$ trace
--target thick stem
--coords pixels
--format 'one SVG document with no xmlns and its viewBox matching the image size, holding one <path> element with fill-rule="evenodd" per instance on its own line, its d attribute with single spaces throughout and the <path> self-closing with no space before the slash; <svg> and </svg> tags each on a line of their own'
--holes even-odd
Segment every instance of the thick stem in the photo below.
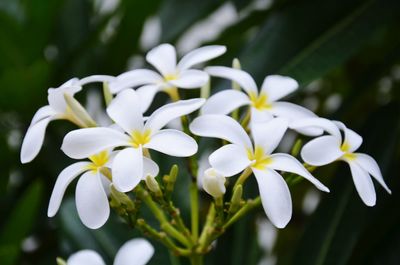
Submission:
<svg viewBox="0 0 400 265">
<path fill-rule="evenodd" d="M 190 257 L 190 261 L 192 265 L 202 265 L 203 263 L 203 256 L 201 255 L 194 255 Z"/>
<path fill-rule="evenodd" d="M 251 168 L 246 168 L 243 172 L 239 177 L 236 182 L 233 189 L 235 190 L 236 189 L 238 185 L 243 185 L 243 184 L 251 174 L 252 172 Z"/>
</svg>

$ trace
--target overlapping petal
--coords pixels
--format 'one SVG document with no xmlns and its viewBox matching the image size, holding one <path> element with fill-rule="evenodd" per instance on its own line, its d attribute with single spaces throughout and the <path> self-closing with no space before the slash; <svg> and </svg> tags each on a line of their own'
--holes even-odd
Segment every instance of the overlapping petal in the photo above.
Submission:
<svg viewBox="0 0 400 265">
<path fill-rule="evenodd" d="M 168 44 L 162 44 L 158 46 L 149 51 L 146 56 L 146 60 L 151 64 L 164 76 L 166 76 L 170 74 L 175 74 L 176 68 L 176 53 L 175 49 L 172 45 Z"/>
<path fill-rule="evenodd" d="M 168 81 L 169 84 L 171 84 L 176 87 L 189 89 L 202 87 L 203 86 L 207 83 L 209 79 L 209 75 L 203 71 L 192 69 L 188 69 L 190 70 L 185 70 L 179 73 L 178 78 L 173 80 Z"/>
<path fill-rule="evenodd" d="M 309 128 L 318 129 L 318 128 L 322 129 L 338 139 L 338 141 L 341 145 L 342 139 L 341 134 L 339 129 L 338 128 L 333 122 L 329 120 L 324 118 L 315 117 L 311 117 L 309 118 L 303 118 L 293 122 L 290 125 L 291 128 L 296 130 Z"/>
<path fill-rule="evenodd" d="M 352 130 L 347 128 L 342 122 L 337 121 L 333 121 L 344 133 L 344 142 L 348 145 L 349 149 L 348 152 L 353 152 L 357 150 L 361 145 L 363 141 L 362 137 L 358 134 Z"/>
<path fill-rule="evenodd" d="M 266 122 L 255 122 L 251 124 L 251 131 L 253 136 L 254 142 L 256 146 L 261 146 L 266 154 L 270 154 L 274 151 L 281 141 L 288 127 L 288 120 L 281 118 L 275 118 L 271 120 Z"/>
<path fill-rule="evenodd" d="M 220 114 L 225 115 L 242 106 L 250 104 L 249 97 L 244 93 L 240 91 L 229 89 L 231 90 L 225 90 L 217 93 L 211 96 L 206 102 L 201 109 L 201 113 L 205 115 L 206 114 Z"/>
<path fill-rule="evenodd" d="M 228 177 L 235 175 L 239 173 L 249 166 L 251 163 L 247 155 L 247 151 L 241 146 L 234 144 L 227 144 L 213 152 L 209 157 L 209 161 L 211 166 L 223 175 L 223 176 Z"/>
<path fill-rule="evenodd" d="M 154 253 L 154 249 L 152 245 L 148 241 L 144 239 L 132 239 L 124 244 L 118 251 L 114 260 L 114 265 L 133 265 L 131 264 L 140 265 L 145 265 L 150 260 Z"/>
<path fill-rule="evenodd" d="M 152 103 L 156 93 L 160 90 L 160 86 L 158 85 L 146 85 L 141 87 L 136 90 L 136 93 L 140 99 L 140 105 L 142 113 L 146 112 Z"/>
<path fill-rule="evenodd" d="M 198 48 L 188 53 L 184 56 L 182 58 L 179 62 L 177 66 L 178 70 L 185 70 L 190 68 L 193 66 L 198 64 L 215 58 L 225 53 L 226 52 L 226 48 L 225 46 L 217 45 L 209 45 L 211 46 L 206 46 Z"/>
<path fill-rule="evenodd" d="M 261 90 L 262 91 L 267 94 L 269 102 L 273 102 L 278 100 L 293 92 L 297 89 L 299 85 L 297 81 L 289 77 L 278 75 L 272 75 L 265 77 L 265 78 L 262 85 Z"/>
<path fill-rule="evenodd" d="M 47 105 L 40 108 L 39 109 L 34 115 L 33 117 L 30 125 L 36 124 L 37 122 L 43 119 L 48 118 L 52 116 L 54 116 L 58 113 L 56 111 L 52 109 L 49 105 Z"/>
<path fill-rule="evenodd" d="M 304 146 L 301 151 L 301 156 L 304 161 L 310 165 L 319 166 L 325 165 L 330 163 L 340 158 L 344 153 L 340 148 L 340 143 L 338 139 L 334 136 L 326 135 L 327 136 L 322 136 L 312 140 L 306 144 Z"/>
<path fill-rule="evenodd" d="M 146 157 L 143 157 L 143 174 L 142 179 L 144 179 L 148 176 L 155 177 L 157 176 L 159 172 L 159 168 L 157 164 L 152 160 Z"/>
<path fill-rule="evenodd" d="M 126 148 L 118 152 L 114 159 L 112 166 L 113 179 L 113 183 L 118 190 L 122 192 L 126 192 L 130 191 L 137 186 L 137 184 L 141 181 L 143 174 L 143 158 L 142 149 L 140 145 L 139 148 Z"/>
<path fill-rule="evenodd" d="M 115 81 L 110 82 L 109 86 L 111 93 L 117 93 L 124 89 L 129 88 L 133 88 L 139 86 L 150 84 L 157 84 L 163 82 L 163 77 L 154 71 L 146 69 L 135 69 L 122 74 L 117 77 Z"/>
</svg>

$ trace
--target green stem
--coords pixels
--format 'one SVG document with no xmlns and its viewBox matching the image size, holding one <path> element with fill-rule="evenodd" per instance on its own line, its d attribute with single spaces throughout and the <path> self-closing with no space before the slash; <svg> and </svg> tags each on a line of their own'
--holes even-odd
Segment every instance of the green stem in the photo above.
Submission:
<svg viewBox="0 0 400 265">
<path fill-rule="evenodd" d="M 192 265 L 202 265 L 203 263 L 203 256 L 201 255 L 193 255 L 190 257 L 190 261 Z"/>
<path fill-rule="evenodd" d="M 248 169 L 247 167 L 239 177 L 235 184 L 233 189 L 235 190 L 238 185 L 243 185 L 243 184 L 251 174 L 252 172 L 251 168 L 248 167 Z"/>
<path fill-rule="evenodd" d="M 197 184 L 194 180 L 191 184 L 190 189 L 191 212 L 191 222 L 192 234 L 192 238 L 194 242 L 197 242 L 199 233 L 199 208 L 198 193 L 198 189 Z"/>
<path fill-rule="evenodd" d="M 260 204 L 261 206 L 261 199 L 259 196 L 252 200 L 249 200 L 235 215 L 224 224 L 223 228 L 226 229 L 250 211 L 259 206 Z"/>
</svg>

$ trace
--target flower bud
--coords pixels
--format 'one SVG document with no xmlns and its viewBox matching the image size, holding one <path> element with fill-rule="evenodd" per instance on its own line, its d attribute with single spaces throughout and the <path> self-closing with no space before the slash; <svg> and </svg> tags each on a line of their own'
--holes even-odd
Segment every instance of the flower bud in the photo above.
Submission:
<svg viewBox="0 0 400 265">
<path fill-rule="evenodd" d="M 149 175 L 147 175 L 145 179 L 145 182 L 150 191 L 155 192 L 153 193 L 157 193 L 160 192 L 160 188 L 158 183 L 155 178 Z"/>
<path fill-rule="evenodd" d="M 219 198 L 220 197 L 226 192 L 225 184 L 226 178 L 218 172 L 213 168 L 209 168 L 204 172 L 203 185 L 204 190 L 209 194 L 215 198 Z"/>
</svg>

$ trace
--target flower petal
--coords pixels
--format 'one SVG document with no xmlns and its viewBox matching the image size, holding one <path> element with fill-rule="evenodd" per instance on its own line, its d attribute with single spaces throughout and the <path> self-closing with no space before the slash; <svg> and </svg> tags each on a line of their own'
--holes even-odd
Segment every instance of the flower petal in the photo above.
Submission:
<svg viewBox="0 0 400 265">
<path fill-rule="evenodd" d="M 116 189 L 122 192 L 127 192 L 132 190 L 138 185 L 142 178 L 143 172 L 143 157 L 142 150 L 141 146 L 138 148 L 126 148 L 118 152 L 114 159 L 112 166 L 113 184 L 115 185 Z"/>
<path fill-rule="evenodd" d="M 114 82 L 110 82 L 109 86 L 111 93 L 117 93 L 124 89 L 150 84 L 155 84 L 163 82 L 163 77 L 156 72 L 151 70 L 145 69 L 136 69 L 124 73 L 118 76 Z"/>
<path fill-rule="evenodd" d="M 333 121 L 337 126 L 339 128 L 344 132 L 345 139 L 343 140 L 349 145 L 349 149 L 348 152 L 353 152 L 357 150 L 361 145 L 363 141 L 362 137 L 354 131 L 350 129 L 347 128 L 342 122 L 338 121 Z"/>
<path fill-rule="evenodd" d="M 152 103 L 156 93 L 159 91 L 160 87 L 161 86 L 155 85 L 147 85 L 141 87 L 136 90 L 136 93 L 140 100 L 140 105 L 142 113 L 146 112 Z"/>
<path fill-rule="evenodd" d="M 272 75 L 265 77 L 261 89 L 263 92 L 267 94 L 269 102 L 273 102 L 278 100 L 282 98 L 291 93 L 297 89 L 299 85 L 297 81 L 291 78 L 286 76 L 276 75 Z"/>
<path fill-rule="evenodd" d="M 260 110 L 253 107 L 252 106 L 250 110 L 251 112 L 251 116 L 250 125 L 251 127 L 253 123 L 266 122 L 267 122 L 273 119 L 275 117 L 267 110 Z"/>
<path fill-rule="evenodd" d="M 307 170 L 297 159 L 292 156 L 287 154 L 280 153 L 278 154 L 273 154 L 269 157 L 272 159 L 271 164 L 267 165 L 270 167 L 275 170 L 278 170 L 286 172 L 290 172 L 299 175 L 303 177 L 312 183 L 320 190 L 325 192 L 329 192 L 329 189 L 324 185 L 317 179 L 310 174 Z"/>
<path fill-rule="evenodd" d="M 275 118 L 271 120 L 266 122 L 253 122 L 251 125 L 251 131 L 254 141 L 255 145 L 263 148 L 265 154 L 270 154 L 274 151 L 281 141 L 288 127 L 288 123 L 286 119 L 280 118 Z"/>
<path fill-rule="evenodd" d="M 196 135 L 204 137 L 210 137 L 222 139 L 226 140 L 234 144 L 247 148 L 252 149 L 252 145 L 249 137 L 246 132 L 237 121 L 232 118 L 228 116 L 222 115 L 210 115 L 212 114 L 200 116 L 193 120 L 189 127 L 192 132 Z"/>
<path fill-rule="evenodd" d="M 229 79 L 236 82 L 236 83 L 240 85 L 240 87 L 248 93 L 253 93 L 258 94 L 257 86 L 254 80 L 247 72 L 237 69 L 221 66 L 212 66 L 204 68 L 206 69 L 204 70 L 210 74 L 210 75 L 223 78 Z"/>
<path fill-rule="evenodd" d="M 319 166 L 325 165 L 330 163 L 336 160 L 341 157 L 344 153 L 340 148 L 340 143 L 337 138 L 333 136 L 327 135 L 328 136 L 323 136 L 316 138 L 305 144 L 301 151 L 301 156 L 304 161 L 310 165 Z"/>
<path fill-rule="evenodd" d="M 181 88 L 188 88 L 186 89 L 198 88 L 204 86 L 209 80 L 209 76 L 206 72 L 199 70 L 192 69 L 188 70 L 185 70 L 180 73 L 179 74 L 177 79 L 171 80 L 167 83 L 171 84 L 176 87 Z"/>
<path fill-rule="evenodd" d="M 309 118 L 301 118 L 297 120 L 290 123 L 289 127 L 298 131 L 301 129 L 306 129 L 310 128 L 317 129 L 319 128 L 327 132 L 338 139 L 338 142 L 342 143 L 342 137 L 340 131 L 336 125 L 331 121 L 327 119 L 323 118 L 316 117 L 314 117 Z M 321 134 L 323 133 L 322 131 Z"/>
<path fill-rule="evenodd" d="M 22 163 L 27 163 L 33 160 L 37 156 L 40 151 L 43 144 L 46 129 L 50 121 L 53 120 L 49 117 L 41 120 L 34 124 L 29 127 L 23 140 L 22 146 L 21 148 L 20 159 Z"/>
<path fill-rule="evenodd" d="M 131 264 L 140 265 L 145 265 L 150 260 L 154 253 L 154 248 L 147 240 L 139 238 L 140 239 L 133 239 L 125 243 L 118 251 L 115 257 L 113 265 L 133 265 Z"/>
<path fill-rule="evenodd" d="M 84 225 L 91 229 L 95 229 L 99 228 L 104 225 L 108 218 L 110 213 L 110 211 L 108 199 L 101 182 L 99 173 L 96 174 L 92 171 L 88 171 L 81 176 L 77 184 L 75 197 L 76 201 L 76 205 L 79 216 Z"/>
<path fill-rule="evenodd" d="M 107 112 L 110 117 L 122 128 L 129 134 L 136 130 L 142 131 L 143 127 L 143 118 L 141 106 L 141 100 L 133 89 L 126 89 L 121 92 L 115 97 L 107 108 Z"/>
<path fill-rule="evenodd" d="M 248 158 L 246 150 L 241 146 L 234 144 L 227 144 L 213 152 L 209 157 L 209 161 L 211 166 L 225 177 L 229 177 L 235 175 L 239 173 L 248 167 L 252 163 Z"/>
<path fill-rule="evenodd" d="M 172 129 L 165 129 L 158 132 L 152 136 L 150 142 L 144 145 L 144 147 L 158 151 L 172 156 L 181 157 L 186 157 L 194 155 L 197 152 L 198 148 L 196 141 L 191 137 L 180 131 Z"/>
<path fill-rule="evenodd" d="M 49 105 L 47 105 L 38 109 L 38 110 L 34 115 L 31 122 L 30 126 L 31 126 L 36 123 L 43 119 L 47 118 L 51 116 L 53 116 L 57 114 Z"/>
<path fill-rule="evenodd" d="M 211 96 L 206 102 L 201 109 L 201 114 L 220 114 L 225 115 L 242 106 L 250 104 L 249 98 L 244 92 L 228 89 L 217 93 Z"/>
<path fill-rule="evenodd" d="M 181 100 L 173 103 L 167 104 L 161 107 L 154 112 L 152 114 L 147 120 L 145 125 L 145 129 L 150 129 L 152 134 L 157 132 L 169 122 L 177 118 L 188 114 L 198 109 L 203 105 L 205 101 L 204 99 L 196 98 L 197 99 Z"/>
<path fill-rule="evenodd" d="M 105 265 L 105 263 L 101 257 L 98 253 L 92 250 L 82 250 L 75 253 L 68 258 L 67 263 L 69 265 Z"/>
<path fill-rule="evenodd" d="M 143 172 L 142 179 L 144 179 L 148 176 L 155 177 L 157 176 L 159 172 L 159 168 L 157 164 L 152 160 L 148 158 L 143 156 Z"/>
<path fill-rule="evenodd" d="M 66 111 L 67 105 L 64 98 L 64 94 L 68 94 L 72 96 L 76 93 L 80 91 L 82 88 L 79 83 L 79 79 L 73 78 L 68 81 L 59 87 L 57 88 L 49 88 L 48 91 L 48 102 L 52 109 L 59 113 L 63 113 Z"/>
<path fill-rule="evenodd" d="M 358 193 L 364 203 L 368 206 L 374 206 L 376 202 L 376 195 L 374 186 L 370 176 L 369 175 L 367 171 L 363 169 L 356 163 L 352 162 L 348 162 L 351 172 L 354 183 Z"/>
<path fill-rule="evenodd" d="M 50 217 L 54 217 L 57 212 L 59 208 L 63 198 L 65 191 L 70 183 L 78 176 L 85 171 L 87 171 L 87 166 L 91 163 L 87 162 L 77 162 L 65 168 L 58 176 L 51 195 L 47 214 L 49 218 Z"/>
<path fill-rule="evenodd" d="M 264 170 L 253 169 L 254 173 L 258 184 L 260 196 L 262 201 L 263 208 L 270 221 L 278 228 L 284 228 L 290 220 L 292 215 L 292 202 L 290 192 L 287 185 L 282 176 L 273 170 L 268 169 Z"/>
<path fill-rule="evenodd" d="M 87 128 L 75 130 L 68 133 L 65 137 L 61 148 L 65 154 L 72 158 L 77 159 L 83 159 L 107 149 L 112 148 L 119 146 L 124 146 L 129 145 L 130 138 L 126 135 L 114 129 L 108 128 L 100 127 L 98 128 Z"/>
<path fill-rule="evenodd" d="M 115 80 L 116 78 L 116 77 L 108 75 L 93 75 L 86 77 L 80 80 L 79 83 L 82 86 L 90 83 L 99 82 L 111 82 Z"/>
<path fill-rule="evenodd" d="M 176 53 L 175 49 L 172 45 L 168 44 L 162 44 L 158 46 L 149 51 L 146 56 L 146 60 L 151 64 L 164 76 L 175 73 L 176 69 Z"/>
<path fill-rule="evenodd" d="M 211 46 L 206 46 L 198 48 L 188 53 L 184 56 L 182 58 L 179 62 L 177 66 L 178 69 L 182 71 L 190 68 L 195 65 L 215 58 L 225 53 L 226 52 L 226 48 L 225 46 L 217 45 L 209 45 Z"/>
<path fill-rule="evenodd" d="M 209 168 L 204 172 L 203 183 L 203 189 L 209 194 L 215 198 L 221 197 L 226 191 L 225 183 L 226 181 L 225 177 L 214 169 L 213 168 Z"/>
<path fill-rule="evenodd" d="M 382 174 L 378 165 L 376 161 L 370 156 L 366 154 L 359 153 L 355 153 L 356 157 L 355 161 L 360 167 L 366 171 L 376 179 L 385 189 L 391 195 L 391 191 L 386 184 L 383 178 Z"/>
</svg>

